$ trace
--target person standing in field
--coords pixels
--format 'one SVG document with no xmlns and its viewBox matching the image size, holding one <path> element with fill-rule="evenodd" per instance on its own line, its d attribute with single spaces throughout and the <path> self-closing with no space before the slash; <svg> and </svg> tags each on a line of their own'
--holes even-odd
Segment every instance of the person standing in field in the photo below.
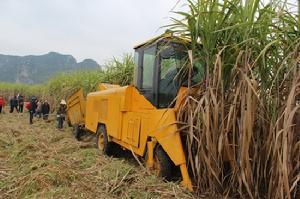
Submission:
<svg viewBox="0 0 300 199">
<path fill-rule="evenodd" d="M 30 116 L 29 120 L 30 124 L 33 124 L 33 117 L 35 113 L 37 106 L 37 99 L 34 97 L 33 96 L 30 102 L 30 104 L 28 108 L 29 108 L 29 112 Z"/>
<path fill-rule="evenodd" d="M 42 101 L 40 100 L 38 100 L 37 105 L 36 111 L 36 115 L 39 117 L 37 118 L 41 118 L 42 110 Z"/>
<path fill-rule="evenodd" d="M 10 107 L 10 111 L 8 112 L 12 113 L 13 111 L 13 98 L 10 98 L 9 103 Z"/>
<path fill-rule="evenodd" d="M 18 100 L 16 96 L 14 96 L 14 97 L 10 99 L 10 113 L 14 113 L 13 112 L 15 108 L 17 112 L 19 112 L 18 109 Z"/>
<path fill-rule="evenodd" d="M 1 95 L 0 98 L 0 113 L 2 113 L 2 109 L 3 109 L 5 105 L 5 101 L 3 97 Z"/>
<path fill-rule="evenodd" d="M 62 99 L 60 103 L 59 107 L 57 111 L 57 120 L 58 122 L 57 127 L 60 131 L 63 127 L 63 121 L 65 120 L 66 110 L 66 101 Z"/>
<path fill-rule="evenodd" d="M 50 110 L 50 106 L 48 102 L 47 101 L 46 99 L 42 105 L 42 111 L 43 119 L 46 120 L 48 119 L 48 117 Z"/>
<path fill-rule="evenodd" d="M 23 113 L 24 101 L 24 97 L 23 96 L 18 94 L 17 98 L 18 100 L 18 109 L 19 113 Z"/>
</svg>

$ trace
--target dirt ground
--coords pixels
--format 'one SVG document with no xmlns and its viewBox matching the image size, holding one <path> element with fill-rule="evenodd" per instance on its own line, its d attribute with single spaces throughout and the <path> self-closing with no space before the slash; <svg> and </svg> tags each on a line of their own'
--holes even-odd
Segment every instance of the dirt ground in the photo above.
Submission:
<svg viewBox="0 0 300 199">
<path fill-rule="evenodd" d="M 41 119 L 34 118 L 34 125 L 29 125 L 29 113 L 10 113 L 6 110 L 6 114 L 0 114 L 0 198 L 6 199 L 11 198 L 195 198 L 177 183 L 165 182 L 150 174 L 131 157 L 115 158 L 103 156 L 96 148 L 95 142 L 92 136 L 85 137 L 84 141 L 79 142 L 74 139 L 71 128 L 64 124 L 64 130 L 60 131 L 55 128 L 55 124 L 54 116 L 50 117 L 50 121 L 46 122 Z"/>
</svg>

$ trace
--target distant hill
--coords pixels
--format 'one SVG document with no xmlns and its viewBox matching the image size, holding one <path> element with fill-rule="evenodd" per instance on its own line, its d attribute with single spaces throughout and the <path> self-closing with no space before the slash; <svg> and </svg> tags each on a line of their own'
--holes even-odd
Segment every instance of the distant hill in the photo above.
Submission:
<svg viewBox="0 0 300 199">
<path fill-rule="evenodd" d="M 0 81 L 10 82 L 25 83 L 33 84 L 36 83 L 40 83 L 48 80 L 52 76 L 58 73 L 72 71 L 80 69 L 91 69 L 100 68 L 100 65 L 95 61 L 91 59 L 86 59 L 78 63 L 75 58 L 71 55 L 65 55 L 54 52 L 49 52 L 48 54 L 36 56 L 37 55 L 22 56 L 18 56 L 4 55 L 0 54 Z"/>
</svg>

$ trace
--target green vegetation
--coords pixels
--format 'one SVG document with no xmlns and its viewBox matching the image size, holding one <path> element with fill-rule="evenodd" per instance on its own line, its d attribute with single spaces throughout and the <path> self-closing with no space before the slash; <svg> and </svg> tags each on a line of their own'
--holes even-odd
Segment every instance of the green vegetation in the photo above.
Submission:
<svg viewBox="0 0 300 199">
<path fill-rule="evenodd" d="M 99 83 L 104 82 L 113 84 L 126 85 L 132 83 L 133 77 L 133 72 L 134 64 L 132 55 L 125 54 L 121 59 L 114 58 L 105 64 L 105 68 L 101 70 L 77 71 L 73 73 L 59 75 L 55 77 L 48 81 L 44 88 L 44 97 L 58 99 L 65 98 L 69 95 L 75 93 L 73 92 L 77 90 L 82 87 L 84 91 L 86 93 L 93 91 L 95 91 Z"/>
<path fill-rule="evenodd" d="M 9 83 L 0 82 L 0 86 L 1 94 L 7 98 L 20 93 L 28 97 L 35 95 L 42 98 L 46 98 L 51 101 L 55 104 L 56 100 L 63 98 L 71 94 L 76 90 L 80 88 L 84 89 L 85 93 L 95 91 L 99 83 L 104 82 L 115 84 L 126 85 L 131 83 L 133 78 L 133 70 L 134 64 L 132 55 L 125 54 L 121 59 L 114 58 L 107 62 L 104 68 L 100 70 L 83 70 L 75 71 L 71 73 L 63 73 L 54 77 L 44 84 L 36 85 L 19 84 Z"/>
<path fill-rule="evenodd" d="M 179 18 L 173 18 L 173 23 L 168 26 L 174 34 L 188 37 L 192 43 L 191 51 L 193 56 L 190 61 L 194 63 L 204 59 L 207 79 L 205 86 L 197 89 L 196 93 L 191 91 L 191 96 L 187 98 L 189 102 L 182 108 L 181 121 L 187 124 L 183 134 L 188 135 L 187 143 L 189 164 L 197 190 L 200 194 L 208 190 L 227 195 L 231 195 L 244 198 L 256 198 L 260 197 L 277 198 L 296 198 L 300 193 L 299 174 L 300 109 L 299 105 L 300 95 L 300 54 L 300 35 L 297 14 L 288 12 L 287 2 L 272 1 L 272 5 L 266 4 L 258 0 L 227 0 L 223 1 L 209 0 L 188 0 L 187 4 L 189 8 L 189 12 L 177 12 Z M 202 49 L 197 48 L 198 43 L 202 43 Z M 223 164 L 226 159 L 228 164 Z"/>
<path fill-rule="evenodd" d="M 36 95 L 42 92 L 44 88 L 44 85 L 33 85 L 16 83 L 0 82 L 0 95 L 2 95 L 6 98 L 8 99 L 8 98 L 18 94 L 19 93 L 29 96 Z"/>
</svg>

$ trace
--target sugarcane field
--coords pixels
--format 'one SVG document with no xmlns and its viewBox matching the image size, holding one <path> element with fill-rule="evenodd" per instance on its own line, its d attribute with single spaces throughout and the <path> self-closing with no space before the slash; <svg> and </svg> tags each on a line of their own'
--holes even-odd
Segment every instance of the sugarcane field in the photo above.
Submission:
<svg viewBox="0 0 300 199">
<path fill-rule="evenodd" d="M 26 1 L 2 0 L 0 7 L 0 199 L 101 198 L 157 199 L 162 198 L 212 199 L 216 198 L 283 199 L 300 199 L 300 0 L 189 0 L 117 1 L 31 0 Z"/>
</svg>

